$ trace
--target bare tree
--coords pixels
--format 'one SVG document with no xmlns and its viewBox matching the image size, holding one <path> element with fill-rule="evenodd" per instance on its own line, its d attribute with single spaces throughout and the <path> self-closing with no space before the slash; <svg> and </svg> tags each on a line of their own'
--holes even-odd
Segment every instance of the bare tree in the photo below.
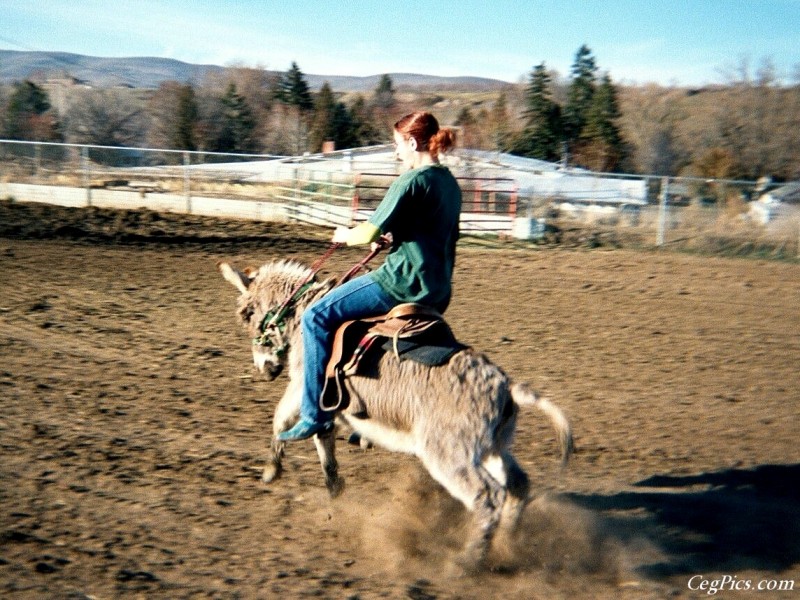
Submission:
<svg viewBox="0 0 800 600">
<path fill-rule="evenodd" d="M 676 175 L 681 167 L 681 157 L 684 152 L 676 132 L 677 126 L 680 120 L 680 113 L 676 96 L 681 96 L 682 92 L 663 88 L 654 84 L 642 87 L 622 89 L 620 96 L 621 117 L 620 124 L 625 138 L 630 145 L 628 168 L 645 174 Z"/>
<path fill-rule="evenodd" d="M 66 134 L 68 141 L 88 144 L 114 146 L 139 146 L 144 144 L 146 125 L 144 100 L 132 90 L 122 89 L 81 89 L 70 95 L 66 116 Z"/>
<path fill-rule="evenodd" d="M 10 95 L 10 91 L 8 87 L 4 85 L 0 84 L 0 131 L 6 131 L 7 110 L 8 100 Z"/>
</svg>

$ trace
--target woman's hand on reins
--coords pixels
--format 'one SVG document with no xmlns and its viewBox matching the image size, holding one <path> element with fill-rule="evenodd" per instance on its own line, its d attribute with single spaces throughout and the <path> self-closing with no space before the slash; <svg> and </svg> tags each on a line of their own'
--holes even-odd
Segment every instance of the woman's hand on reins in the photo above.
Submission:
<svg viewBox="0 0 800 600">
<path fill-rule="evenodd" d="M 376 241 L 371 243 L 370 248 L 374 252 L 388 248 L 392 245 L 393 239 L 391 232 L 386 233 L 388 234 L 383 235 Z"/>
<path fill-rule="evenodd" d="M 332 239 L 332 243 L 342 244 L 346 244 L 348 240 L 350 233 L 350 228 L 343 226 L 338 226 L 335 230 Z"/>
</svg>

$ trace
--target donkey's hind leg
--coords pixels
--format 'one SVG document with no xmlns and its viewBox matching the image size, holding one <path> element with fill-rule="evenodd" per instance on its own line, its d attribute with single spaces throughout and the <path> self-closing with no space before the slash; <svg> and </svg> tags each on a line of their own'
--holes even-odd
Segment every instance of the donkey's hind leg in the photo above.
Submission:
<svg viewBox="0 0 800 600">
<path fill-rule="evenodd" d="M 478 466 L 471 475 L 469 485 L 473 492 L 473 510 L 475 526 L 470 538 L 467 542 L 461 562 L 462 566 L 468 570 L 478 569 L 482 567 L 493 540 L 500 521 L 506 496 L 506 489 L 498 482 L 482 467 Z"/>
<path fill-rule="evenodd" d="M 500 522 L 499 533 L 504 543 L 513 542 L 513 536 L 517 529 L 524 510 L 529 501 L 530 485 L 529 477 L 510 453 L 504 453 L 502 457 L 506 480 L 506 489 L 507 493 L 502 512 L 502 517 Z"/>
<path fill-rule="evenodd" d="M 470 463 L 446 470 L 441 470 L 430 464 L 425 464 L 433 477 L 454 497 L 462 502 L 473 514 L 474 527 L 462 553 L 456 562 L 467 571 L 475 571 L 482 567 L 491 545 L 501 518 L 506 492 L 504 485 L 491 475 L 484 466 Z"/>
<path fill-rule="evenodd" d="M 507 531 L 512 531 L 517 525 L 524 509 L 529 499 L 530 482 L 528 476 L 509 452 L 504 452 L 492 455 L 483 461 L 483 465 L 489 473 L 506 491 L 506 497 L 503 507 L 500 528 Z"/>
</svg>

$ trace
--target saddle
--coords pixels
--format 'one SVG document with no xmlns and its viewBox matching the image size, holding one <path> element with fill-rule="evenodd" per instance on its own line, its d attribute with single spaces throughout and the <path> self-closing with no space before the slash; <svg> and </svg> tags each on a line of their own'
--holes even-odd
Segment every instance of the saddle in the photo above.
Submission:
<svg viewBox="0 0 800 600">
<path fill-rule="evenodd" d="M 415 303 L 407 303 L 399 305 L 383 315 L 347 321 L 340 326 L 335 333 L 331 357 L 326 367 L 325 381 L 319 405 L 323 410 L 332 411 L 346 408 L 349 403 L 349 397 L 344 381 L 347 377 L 364 372 L 366 363 L 373 364 L 384 352 L 390 352 L 399 360 L 413 360 L 427 365 L 434 366 L 446 363 L 453 354 L 467 347 L 457 341 L 441 313 L 430 307 Z"/>
</svg>

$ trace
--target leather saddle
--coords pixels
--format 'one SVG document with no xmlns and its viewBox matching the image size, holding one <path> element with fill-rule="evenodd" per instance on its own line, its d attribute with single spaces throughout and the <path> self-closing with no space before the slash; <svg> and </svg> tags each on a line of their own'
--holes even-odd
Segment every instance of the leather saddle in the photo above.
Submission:
<svg viewBox="0 0 800 600">
<path fill-rule="evenodd" d="M 457 341 L 441 313 L 430 307 L 415 303 L 407 303 L 396 306 L 387 314 L 348 321 L 342 324 L 335 333 L 331 357 L 326 367 L 325 381 L 319 405 L 323 410 L 332 411 L 345 408 L 350 402 L 344 380 L 348 377 L 363 372 L 367 363 L 371 364 L 385 352 L 391 352 L 399 360 L 412 360 L 433 366 L 446 363 L 452 355 L 467 347 Z"/>
</svg>

